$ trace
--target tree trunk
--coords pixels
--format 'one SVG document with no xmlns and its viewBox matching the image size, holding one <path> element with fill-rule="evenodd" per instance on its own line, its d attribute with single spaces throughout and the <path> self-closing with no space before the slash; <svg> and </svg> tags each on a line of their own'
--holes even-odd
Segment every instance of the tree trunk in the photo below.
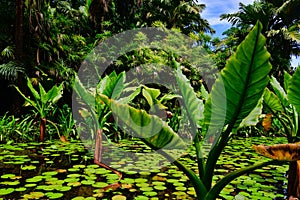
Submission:
<svg viewBox="0 0 300 200">
<path fill-rule="evenodd" d="M 39 140 L 40 142 L 44 142 L 46 127 L 46 120 L 47 122 L 46 117 L 45 119 L 44 117 L 40 119 L 40 133 Z"/>
<path fill-rule="evenodd" d="M 100 128 L 97 132 L 96 136 L 95 149 L 94 159 L 94 163 L 109 170 L 110 170 L 119 176 L 119 181 L 122 177 L 122 173 L 117 170 L 110 167 L 104 163 L 102 163 L 102 152 L 103 154 L 102 138 L 103 130 L 101 129 Z M 113 184 L 108 187 L 110 187 L 114 186 L 114 184 Z M 118 188 L 120 186 L 119 184 Z"/>
<path fill-rule="evenodd" d="M 95 149 L 94 160 L 97 162 L 101 162 L 102 160 L 102 129 L 99 129 L 97 132 L 95 145 Z"/>
<path fill-rule="evenodd" d="M 23 59 L 24 55 L 24 28 L 23 30 L 24 24 L 24 0 L 16 0 L 16 13 L 15 32 L 15 56 L 16 60 L 20 61 Z"/>
<path fill-rule="evenodd" d="M 291 162 L 290 162 L 288 174 L 288 199 L 293 199 L 300 198 L 300 161 L 293 161 Z"/>
<path fill-rule="evenodd" d="M 24 8 L 24 0 L 16 0 L 16 9 L 15 32 L 14 37 L 15 35 L 15 50 L 14 57 L 15 55 L 15 60 L 18 65 L 23 63 L 24 59 Z M 22 97 L 20 96 L 18 92 L 14 91 L 13 94 L 13 101 L 11 105 L 11 111 L 16 115 L 17 115 L 21 112 L 21 108 L 24 101 Z M 19 73 L 16 81 L 15 84 L 24 91 L 23 88 L 24 88 L 23 83 L 23 78 Z"/>
</svg>

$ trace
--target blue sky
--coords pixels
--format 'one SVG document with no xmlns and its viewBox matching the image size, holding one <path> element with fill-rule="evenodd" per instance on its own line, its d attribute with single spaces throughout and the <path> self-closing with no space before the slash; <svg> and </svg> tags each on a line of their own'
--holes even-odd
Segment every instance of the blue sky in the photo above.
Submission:
<svg viewBox="0 0 300 200">
<path fill-rule="evenodd" d="M 223 38 L 222 33 L 229 28 L 232 25 L 225 20 L 220 21 L 220 15 L 222 14 L 233 13 L 238 11 L 239 6 L 239 2 L 241 2 L 246 5 L 251 3 L 255 0 L 198 0 L 197 2 L 205 4 L 206 6 L 205 10 L 201 13 L 202 18 L 204 18 L 208 20 L 210 24 L 216 31 L 216 33 L 212 36 Z M 292 61 L 292 66 L 298 66 L 300 63 L 300 59 L 298 56 L 298 59 L 293 58 Z"/>
</svg>

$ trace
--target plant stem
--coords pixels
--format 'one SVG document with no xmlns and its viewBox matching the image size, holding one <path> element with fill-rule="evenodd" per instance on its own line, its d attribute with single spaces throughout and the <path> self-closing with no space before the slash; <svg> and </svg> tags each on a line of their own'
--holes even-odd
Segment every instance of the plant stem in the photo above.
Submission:
<svg viewBox="0 0 300 200">
<path fill-rule="evenodd" d="M 205 174 L 203 179 L 201 180 L 203 181 L 205 185 L 207 190 L 210 190 L 215 167 L 219 157 L 222 151 L 226 145 L 229 139 L 229 135 L 232 129 L 232 127 L 230 126 L 228 126 L 225 132 L 221 133 L 219 141 L 215 144 L 213 148 L 209 153 L 206 164 L 205 169 Z"/>
<path fill-rule="evenodd" d="M 60 139 L 61 137 L 61 136 L 58 128 L 56 124 L 53 122 L 49 120 L 46 121 L 48 122 L 54 126 L 56 130 L 59 137 Z"/>
<path fill-rule="evenodd" d="M 42 117 L 40 120 L 40 133 L 39 140 L 40 142 L 44 142 L 45 133 L 46 129 L 46 121 L 47 121 L 45 117 Z"/>
<path fill-rule="evenodd" d="M 272 160 L 270 161 L 257 164 L 247 167 L 234 171 L 230 173 L 224 177 L 218 182 L 214 185 L 214 186 L 207 194 L 205 198 L 205 200 L 215 200 L 225 186 L 231 182 L 231 181 L 240 176 L 253 170 L 261 168 L 265 166 L 279 163 L 280 162 L 276 160 Z"/>
<path fill-rule="evenodd" d="M 180 170 L 184 172 L 188 177 L 192 184 L 195 189 L 197 197 L 198 200 L 199 200 L 203 199 L 204 195 L 205 197 L 207 193 L 207 190 L 204 185 L 202 181 L 193 171 L 189 169 L 180 162 L 181 161 L 176 160 L 170 155 L 164 151 L 162 150 L 157 150 L 158 154 L 159 153 L 169 160 L 174 162 L 174 163 L 179 169 Z"/>
</svg>

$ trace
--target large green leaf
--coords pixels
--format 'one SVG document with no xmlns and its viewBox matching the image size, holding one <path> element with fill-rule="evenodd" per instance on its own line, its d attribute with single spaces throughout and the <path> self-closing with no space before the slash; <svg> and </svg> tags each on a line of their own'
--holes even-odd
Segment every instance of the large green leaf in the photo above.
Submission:
<svg viewBox="0 0 300 200">
<path fill-rule="evenodd" d="M 80 98 L 86 104 L 91 108 L 94 108 L 95 106 L 95 95 L 86 89 L 83 85 L 78 76 L 75 76 L 74 87 L 74 89 L 76 93 Z"/>
<path fill-rule="evenodd" d="M 298 68 L 294 74 L 291 80 L 289 85 L 287 94 L 288 100 L 296 109 L 299 114 L 300 112 L 300 69 Z"/>
<path fill-rule="evenodd" d="M 32 106 L 38 111 L 40 112 L 39 105 L 34 101 L 27 97 L 25 96 L 27 95 L 23 94 L 17 86 L 14 86 L 20 95 Z"/>
<path fill-rule="evenodd" d="M 186 146 L 183 140 L 163 121 L 158 117 L 154 115 L 150 115 L 145 111 L 136 109 L 130 106 L 125 104 L 121 104 L 114 100 L 110 99 L 106 96 L 100 94 L 99 96 L 103 102 L 110 107 L 112 111 L 123 123 L 134 131 L 136 135 L 136 137 L 140 138 L 144 141 L 155 150 L 162 149 L 160 148 L 169 149 L 185 149 Z"/>
<path fill-rule="evenodd" d="M 27 85 L 31 92 L 33 96 L 36 100 L 39 100 L 40 99 L 40 95 L 39 94 L 34 88 L 32 84 L 30 79 L 28 77 L 27 80 Z"/>
<path fill-rule="evenodd" d="M 62 83 L 58 86 L 55 85 L 47 92 L 46 97 L 47 101 L 52 101 L 50 102 L 54 104 L 62 97 L 63 91 L 63 85 Z"/>
<path fill-rule="evenodd" d="M 289 81 L 290 81 L 292 77 L 288 72 L 284 71 L 284 87 L 285 91 L 288 91 Z"/>
<path fill-rule="evenodd" d="M 243 119 L 238 128 L 238 129 L 241 128 L 249 126 L 255 126 L 259 121 L 259 117 L 262 113 L 263 106 L 262 101 L 263 98 L 261 96 L 261 98 L 258 102 L 255 108 L 250 112 L 248 116 Z"/>
<path fill-rule="evenodd" d="M 177 83 L 179 88 L 186 108 L 190 117 L 194 122 L 197 126 L 201 127 L 204 117 L 203 115 L 204 107 L 203 101 L 198 98 L 197 98 L 196 94 L 189 81 L 181 71 L 179 67 L 177 67 L 177 73 L 176 77 Z M 176 66 L 179 63 L 175 63 Z"/>
<path fill-rule="evenodd" d="M 231 127 L 238 127 L 242 120 L 249 115 L 252 109 L 256 107 L 257 103 L 261 97 L 265 88 L 269 81 L 268 74 L 270 72 L 271 66 L 269 62 L 270 55 L 267 51 L 264 45 L 266 40 L 264 36 L 261 34 L 262 26 L 259 21 L 246 38 L 239 46 L 236 52 L 228 61 L 225 67 L 220 73 L 220 77 L 218 78 L 213 86 L 210 96 L 206 104 L 204 113 L 205 117 L 205 123 L 210 126 L 211 130 L 216 130 L 220 129 L 225 125 L 230 124 Z"/>
<path fill-rule="evenodd" d="M 278 97 L 279 96 L 277 96 L 267 88 L 265 88 L 264 95 L 263 94 L 263 99 L 264 103 L 269 110 L 270 108 L 272 112 L 280 112 L 284 111 L 282 104 L 282 103 Z"/>
<path fill-rule="evenodd" d="M 124 90 L 122 91 L 127 92 L 131 92 L 130 95 L 123 97 L 119 98 L 118 101 L 120 103 L 126 103 L 130 102 L 137 96 L 141 93 L 142 86 L 138 86 L 140 87 L 130 87 L 124 88 Z"/>
<path fill-rule="evenodd" d="M 121 72 L 118 76 L 114 70 L 113 72 L 103 78 L 99 83 L 97 87 L 98 88 L 98 92 L 107 96 L 114 99 L 118 97 L 122 92 L 125 86 L 124 82 L 125 80 L 125 72 Z"/>
<path fill-rule="evenodd" d="M 277 96 L 283 104 L 284 106 L 288 106 L 289 104 L 288 100 L 287 99 L 287 95 L 284 89 L 277 80 L 274 76 L 271 76 L 270 83 L 272 87 L 272 88 Z"/>
<path fill-rule="evenodd" d="M 43 105 L 45 105 L 46 104 L 48 100 L 46 94 L 47 94 L 44 88 L 41 84 L 40 82 L 38 86 L 39 86 L 39 92 L 41 99 L 42 106 Z"/>
<path fill-rule="evenodd" d="M 269 62 L 270 55 L 265 48 L 265 37 L 261 34 L 262 26 L 260 22 L 257 23 L 245 39 L 238 47 L 236 53 L 231 56 L 225 67 L 220 73 L 219 77 L 214 84 L 211 91 L 210 96 L 205 105 L 204 116 L 204 120 L 205 124 L 204 129 L 206 136 L 215 136 L 215 143 L 210 151 L 207 159 L 203 181 L 207 189 L 211 188 L 213 173 L 218 159 L 222 151 L 228 142 L 230 133 L 238 128 L 241 123 L 251 112 L 257 105 L 269 80 L 268 75 L 271 69 L 271 65 Z"/>
</svg>

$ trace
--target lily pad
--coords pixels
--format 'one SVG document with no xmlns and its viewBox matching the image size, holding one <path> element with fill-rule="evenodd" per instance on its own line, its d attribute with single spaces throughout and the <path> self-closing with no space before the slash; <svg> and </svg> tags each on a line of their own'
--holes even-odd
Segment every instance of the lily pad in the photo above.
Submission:
<svg viewBox="0 0 300 200">
<path fill-rule="evenodd" d="M 21 169 L 24 170 L 35 170 L 36 168 L 36 166 L 32 165 L 29 165 L 25 166 L 21 166 Z"/>
<path fill-rule="evenodd" d="M 1 189 L 0 190 L 0 196 L 2 196 L 10 194 L 15 191 L 14 190 L 13 188 L 3 188 Z"/>
<path fill-rule="evenodd" d="M 112 200 L 126 200 L 127 198 L 125 196 L 121 195 L 116 195 L 112 197 Z"/>
<path fill-rule="evenodd" d="M 63 193 L 57 193 L 49 192 L 45 194 L 49 199 L 55 199 L 63 197 Z"/>
</svg>

